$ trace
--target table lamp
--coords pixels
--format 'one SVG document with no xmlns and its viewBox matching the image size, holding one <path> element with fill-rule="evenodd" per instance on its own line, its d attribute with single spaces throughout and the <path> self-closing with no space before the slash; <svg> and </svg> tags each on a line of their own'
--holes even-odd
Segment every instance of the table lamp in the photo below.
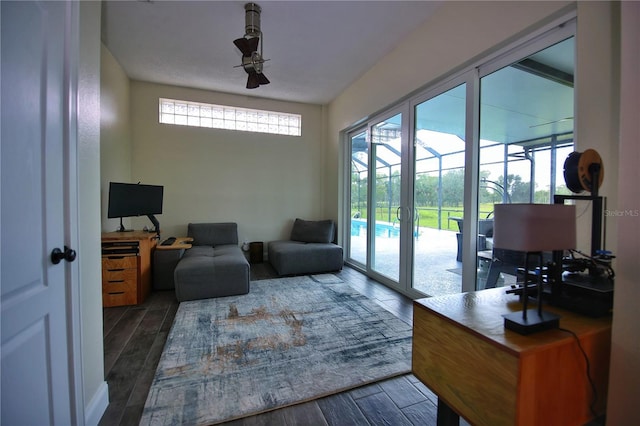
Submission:
<svg viewBox="0 0 640 426">
<path fill-rule="evenodd" d="M 575 206 L 559 204 L 496 204 L 494 211 L 494 248 L 525 252 L 523 300 L 523 311 L 504 315 L 506 328 L 522 334 L 528 334 L 559 327 L 559 316 L 542 310 L 542 271 L 543 261 L 542 252 L 570 249 L 574 249 L 576 245 L 576 219 Z M 539 260 L 539 270 L 537 276 L 537 309 L 528 309 L 529 256 L 537 256 Z"/>
</svg>

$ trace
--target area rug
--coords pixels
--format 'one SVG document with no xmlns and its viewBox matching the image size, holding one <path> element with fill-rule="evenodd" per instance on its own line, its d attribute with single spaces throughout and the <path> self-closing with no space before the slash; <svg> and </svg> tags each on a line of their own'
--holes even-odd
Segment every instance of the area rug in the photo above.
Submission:
<svg viewBox="0 0 640 426">
<path fill-rule="evenodd" d="M 186 302 L 180 304 L 152 383 L 140 425 L 215 424 L 311 400 L 405 373 L 411 370 L 411 327 L 344 283 L 319 283 L 308 276 L 252 281 L 250 293 L 246 295 Z"/>
</svg>

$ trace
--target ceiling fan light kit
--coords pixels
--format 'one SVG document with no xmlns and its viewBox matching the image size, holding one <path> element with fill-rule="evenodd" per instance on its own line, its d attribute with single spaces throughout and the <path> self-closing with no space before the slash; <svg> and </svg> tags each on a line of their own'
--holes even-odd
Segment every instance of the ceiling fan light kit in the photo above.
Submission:
<svg viewBox="0 0 640 426">
<path fill-rule="evenodd" d="M 263 63 L 269 59 L 264 59 L 262 53 L 263 43 L 261 43 L 262 33 L 260 27 L 260 21 L 261 7 L 255 3 L 248 3 L 244 5 L 245 11 L 245 33 L 244 37 L 234 40 L 234 44 L 242 53 L 242 64 L 236 67 L 242 66 L 248 75 L 246 89 L 252 89 L 271 83 L 263 73 Z M 261 49 L 258 53 L 258 45 Z"/>
</svg>

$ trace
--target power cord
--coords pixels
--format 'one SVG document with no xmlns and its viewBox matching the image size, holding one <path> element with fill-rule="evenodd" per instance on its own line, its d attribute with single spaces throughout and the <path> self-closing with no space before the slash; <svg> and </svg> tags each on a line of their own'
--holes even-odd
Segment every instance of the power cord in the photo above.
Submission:
<svg viewBox="0 0 640 426">
<path fill-rule="evenodd" d="M 587 378 L 592 390 L 593 398 L 589 407 L 591 414 L 595 420 L 598 416 L 595 410 L 595 406 L 597 402 L 598 398 L 597 390 L 594 382 L 591 376 L 590 371 L 590 362 L 588 357 L 576 333 L 568 329 L 562 328 L 558 328 L 558 330 L 571 334 L 574 338 L 577 343 L 580 350 L 582 354 L 586 364 L 586 374 Z"/>
</svg>

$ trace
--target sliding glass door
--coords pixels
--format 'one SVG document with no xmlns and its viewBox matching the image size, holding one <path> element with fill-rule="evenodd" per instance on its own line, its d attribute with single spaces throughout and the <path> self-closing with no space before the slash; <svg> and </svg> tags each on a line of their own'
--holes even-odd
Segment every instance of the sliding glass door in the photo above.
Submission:
<svg viewBox="0 0 640 426">
<path fill-rule="evenodd" d="M 530 40 L 440 82 L 348 131 L 345 155 L 350 160 L 346 173 L 348 185 L 345 191 L 348 236 L 346 250 L 347 263 L 360 268 L 372 277 L 412 297 L 426 295 L 435 296 L 507 284 L 503 270 L 489 267 L 496 264 L 496 254 L 492 249 L 493 207 L 495 203 L 523 202 L 550 203 L 554 194 L 565 191 L 562 175 L 562 164 L 573 148 L 573 83 L 575 22 L 570 21 L 538 35 Z"/>
<path fill-rule="evenodd" d="M 478 193 L 478 262 L 477 289 L 515 284 L 517 267 L 525 260 L 516 253 L 507 253 L 492 248 L 493 212 L 495 203 L 552 203 L 554 194 L 569 193 L 563 178 L 563 162 L 574 149 L 574 37 L 569 38 L 524 57 L 516 58 L 507 65 L 494 70 L 490 67 L 480 81 L 480 139 Z"/>
<path fill-rule="evenodd" d="M 368 129 L 357 129 L 349 134 L 350 156 L 350 170 L 349 179 L 350 185 L 348 225 L 349 233 L 347 248 L 347 258 L 361 267 L 365 267 L 367 263 L 368 219 L 369 191 L 368 184 L 369 160 Z"/>
<path fill-rule="evenodd" d="M 357 265 L 379 280 L 408 294 L 423 294 L 434 295 L 461 292 L 462 268 L 460 256 L 465 166 L 465 139 L 466 83 L 458 80 L 414 104 L 414 127 L 410 131 L 407 116 L 409 111 L 397 111 L 372 120 L 366 125 L 349 133 L 350 174 L 348 261 Z"/>
<path fill-rule="evenodd" d="M 413 196 L 414 228 L 413 257 L 413 288 L 425 294 L 434 295 L 457 293 L 461 292 L 462 274 L 462 230 L 464 206 L 465 140 L 466 82 L 421 101 L 414 107 L 415 119 L 413 138 Z"/>
<path fill-rule="evenodd" d="M 405 209 L 401 208 L 405 198 L 402 194 L 403 165 L 402 154 L 406 144 L 406 126 L 403 134 L 403 113 L 397 112 L 372 121 L 365 127 L 350 133 L 350 212 L 349 219 L 350 231 L 347 257 L 387 284 L 396 287 L 400 286 L 401 272 L 401 231 Z"/>
<path fill-rule="evenodd" d="M 389 279 L 394 283 L 398 283 L 400 278 L 400 233 L 402 209 L 401 200 L 402 152 L 403 148 L 402 129 L 402 114 L 399 113 L 373 124 L 371 131 L 371 142 L 372 156 L 375 166 L 371 177 L 373 186 L 371 193 L 372 209 L 371 260 L 370 264 L 371 270 Z"/>
</svg>

